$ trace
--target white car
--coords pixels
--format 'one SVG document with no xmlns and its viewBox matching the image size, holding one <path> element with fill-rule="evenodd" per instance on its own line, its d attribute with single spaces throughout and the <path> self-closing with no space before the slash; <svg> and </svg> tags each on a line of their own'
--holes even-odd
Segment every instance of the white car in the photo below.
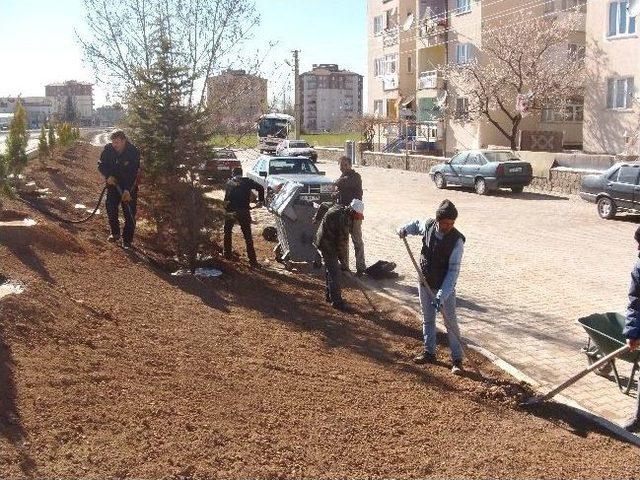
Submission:
<svg viewBox="0 0 640 480">
<path fill-rule="evenodd" d="M 317 153 L 313 147 L 309 143 L 304 140 L 283 140 L 276 149 L 276 156 L 299 156 L 308 158 L 314 162 L 317 162 Z"/>
</svg>

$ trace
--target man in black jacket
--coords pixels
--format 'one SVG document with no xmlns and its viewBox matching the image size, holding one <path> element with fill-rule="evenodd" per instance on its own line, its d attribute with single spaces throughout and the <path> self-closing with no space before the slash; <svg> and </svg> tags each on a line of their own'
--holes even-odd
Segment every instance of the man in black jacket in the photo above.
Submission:
<svg viewBox="0 0 640 480">
<path fill-rule="evenodd" d="M 628 304 L 626 323 L 623 333 L 632 352 L 640 348 L 640 260 L 636 262 L 631 275 L 631 280 L 629 290 L 629 306 Z M 637 405 L 635 416 L 624 425 L 625 429 L 635 433 L 640 432 L 640 394 L 638 394 Z M 635 239 L 638 244 L 638 250 L 640 250 L 640 226 L 635 233 Z"/>
<path fill-rule="evenodd" d="M 352 168 L 351 161 L 348 156 L 342 156 L 339 160 L 340 169 L 342 174 L 335 183 L 337 190 L 337 203 L 343 206 L 349 206 L 354 199 L 363 200 L 362 180 L 360 175 Z M 362 230 L 362 219 L 354 219 L 351 225 L 350 234 L 354 248 L 356 260 L 356 270 L 357 274 L 363 274 L 366 268 Z M 343 268 L 348 270 L 348 249 Z"/>
<path fill-rule="evenodd" d="M 252 266 L 257 266 L 258 264 L 252 238 L 251 225 L 250 202 L 252 189 L 258 192 L 258 207 L 264 203 L 264 187 L 251 179 L 242 176 L 243 173 L 241 168 L 234 168 L 231 179 L 226 183 L 225 202 L 226 212 L 224 226 L 224 252 L 225 258 L 232 259 L 232 230 L 235 223 L 238 222 L 241 228 L 246 243 L 247 255 Z"/>
<path fill-rule="evenodd" d="M 127 248 L 131 247 L 134 235 L 138 188 L 138 176 L 140 165 L 140 154 L 136 147 L 130 143 L 122 130 L 116 130 L 110 136 L 111 143 L 105 146 L 98 164 L 98 169 L 105 178 L 107 188 L 106 207 L 111 233 L 107 240 L 111 242 L 117 242 L 120 238 L 120 225 L 118 209 L 121 203 L 125 222 L 123 232 L 123 246 Z"/>
</svg>

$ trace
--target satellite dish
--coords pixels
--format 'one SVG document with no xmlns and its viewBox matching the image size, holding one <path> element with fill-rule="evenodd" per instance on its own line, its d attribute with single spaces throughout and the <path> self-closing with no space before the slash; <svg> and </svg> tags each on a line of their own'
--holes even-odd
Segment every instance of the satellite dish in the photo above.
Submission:
<svg viewBox="0 0 640 480">
<path fill-rule="evenodd" d="M 627 6 L 628 14 L 631 17 L 636 17 L 640 15 L 640 0 L 630 0 Z"/>
<path fill-rule="evenodd" d="M 403 25 L 403 31 L 408 31 L 412 28 L 414 20 L 414 16 L 411 12 L 411 14 L 409 14 L 404 24 Z"/>
</svg>

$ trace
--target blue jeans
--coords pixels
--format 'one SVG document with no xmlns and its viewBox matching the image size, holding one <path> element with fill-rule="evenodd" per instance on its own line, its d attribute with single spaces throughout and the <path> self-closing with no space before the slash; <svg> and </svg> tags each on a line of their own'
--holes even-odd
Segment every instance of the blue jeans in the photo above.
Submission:
<svg viewBox="0 0 640 480">
<path fill-rule="evenodd" d="M 456 314 L 456 297 L 455 291 L 442 305 L 442 310 L 446 318 L 445 325 L 447 332 L 449 344 L 453 361 L 463 360 L 463 350 L 459 340 L 460 334 Z M 419 288 L 419 296 L 423 314 L 423 327 L 424 347 L 427 352 L 435 355 L 437 342 L 436 333 L 436 312 L 424 287 L 420 283 Z"/>
</svg>

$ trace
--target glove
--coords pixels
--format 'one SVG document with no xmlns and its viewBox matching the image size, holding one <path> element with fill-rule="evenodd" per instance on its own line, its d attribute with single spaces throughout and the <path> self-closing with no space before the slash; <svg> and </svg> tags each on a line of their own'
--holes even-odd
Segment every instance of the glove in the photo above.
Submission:
<svg viewBox="0 0 640 480">
<path fill-rule="evenodd" d="M 255 205 L 255 207 L 256 209 L 261 208 L 264 206 L 264 202 L 257 202 Z"/>
<path fill-rule="evenodd" d="M 124 189 L 121 200 L 123 203 L 127 203 L 131 201 L 131 195 L 129 191 Z"/>
<path fill-rule="evenodd" d="M 442 307 L 441 302 L 442 301 L 438 298 L 437 298 L 432 302 L 432 306 L 434 307 L 436 313 L 438 313 L 440 312 Z"/>
<path fill-rule="evenodd" d="M 407 235 L 407 233 L 404 227 L 402 227 L 398 229 L 397 233 L 399 237 L 400 238 L 402 239 L 406 237 Z"/>
<path fill-rule="evenodd" d="M 109 186 L 115 186 L 117 185 L 117 181 L 116 177 L 112 176 L 109 176 L 106 180 L 106 184 Z"/>
</svg>

